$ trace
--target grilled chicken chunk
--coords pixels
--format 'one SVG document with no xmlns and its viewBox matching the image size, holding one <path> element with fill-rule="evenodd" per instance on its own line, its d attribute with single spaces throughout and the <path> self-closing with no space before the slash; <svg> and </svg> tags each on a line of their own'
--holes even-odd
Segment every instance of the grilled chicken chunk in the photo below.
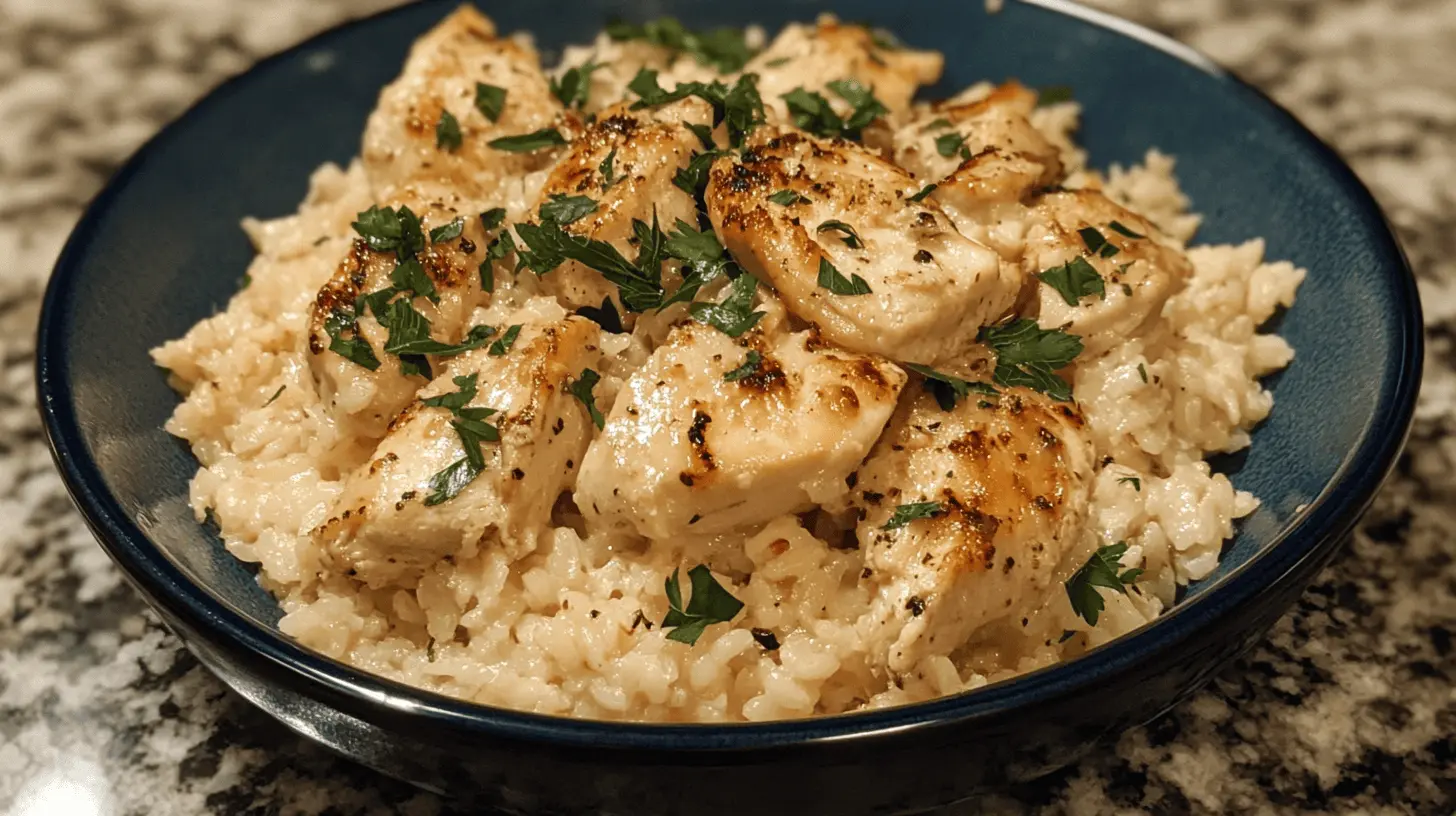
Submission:
<svg viewBox="0 0 1456 816">
<path fill-rule="evenodd" d="M 552 508 L 559 495 L 570 487 L 594 429 L 584 405 L 567 388 L 584 369 L 599 365 L 599 327 L 584 318 L 567 316 L 550 301 L 531 304 L 518 317 L 523 327 L 511 350 L 497 357 L 484 348 L 459 356 L 419 394 L 420 398 L 397 417 L 372 458 L 350 475 L 327 521 L 312 534 L 340 566 L 371 587 L 412 585 L 424 569 L 445 557 L 467 555 L 483 547 L 498 547 L 514 560 L 534 550 L 538 535 L 549 528 Z M 486 467 L 453 498 L 431 505 L 437 474 L 464 460 L 463 442 L 451 424 L 455 416 L 449 407 L 429 407 L 423 400 L 463 390 L 456 378 L 473 376 L 478 390 L 468 406 L 492 408 L 499 412 L 485 420 L 498 426 L 500 442 L 480 445 Z"/>
<path fill-rule="evenodd" d="M 711 171 L 706 196 L 709 215 L 719 238 L 744 267 L 776 288 L 793 314 L 818 326 L 827 338 L 849 349 L 927 365 L 957 357 L 969 350 L 980 327 L 1001 317 L 1014 302 L 1023 280 L 1020 268 L 1003 262 L 994 251 L 961 235 L 934 201 L 909 201 L 921 187 L 910 175 L 865 148 L 842 140 L 819 140 L 793 128 L 764 126 L 755 131 L 743 156 L 718 159 Z M 869 294 L 839 294 L 823 286 L 835 273 L 847 284 L 859 278 Z M 792 203 L 777 202 L 792 193 L 799 197 Z"/>
<path fill-rule="evenodd" d="M 1045 283 L 1038 284 L 1039 324 L 1045 328 L 1067 326 L 1067 331 L 1082 337 L 1086 355 L 1096 355 L 1138 332 L 1148 323 L 1157 318 L 1168 298 L 1182 289 L 1192 272 L 1191 263 L 1181 251 L 1160 241 L 1155 225 L 1115 203 L 1096 190 L 1081 190 L 1046 194 L 1032 208 L 1023 263 L 1028 276 L 1064 264 L 1080 255 L 1102 276 L 1105 296 L 1084 295 L 1076 306 L 1068 305 L 1061 293 Z M 1113 223 L 1144 237 L 1132 238 L 1109 225 Z M 1091 229 L 1085 237 L 1078 230 Z"/>
<path fill-rule="evenodd" d="M 521 199 L 530 173 L 547 167 L 558 151 L 551 149 L 511 152 L 489 147 L 490 140 L 556 127 L 570 133 L 576 122 L 553 96 L 534 49 L 521 40 L 498 37 L 494 24 L 471 6 L 463 6 L 414 43 L 400 77 L 384 89 L 364 133 L 362 159 L 377 201 L 387 201 L 403 196 L 477 212 L 496 206 L 509 206 L 509 199 Z M 503 90 L 504 102 L 493 121 L 477 102 L 480 85 Z M 454 147 L 447 111 L 458 125 L 459 145 Z"/>
<path fill-rule="evenodd" d="M 604 431 L 587 452 L 576 487 L 575 501 L 591 525 L 630 529 L 657 541 L 688 532 L 710 534 L 760 523 L 780 515 L 842 498 L 847 489 L 845 480 L 871 448 L 892 411 L 906 375 L 888 361 L 828 347 L 811 332 L 772 335 L 756 329 L 737 340 L 701 323 L 680 325 L 627 382 L 612 409 Z M 758 355 L 758 366 L 743 370 L 750 353 Z"/>
<path fill-rule="evenodd" d="M 864 513 L 856 531 L 876 595 L 860 625 L 869 643 L 873 664 L 892 673 L 909 671 L 923 657 L 950 654 L 981 626 L 1007 616 L 1040 599 L 1064 553 L 1074 543 L 1085 522 L 1094 467 L 1092 449 L 1077 408 L 1025 389 L 1006 390 L 998 397 L 962 399 L 951 412 L 942 410 L 931 395 L 917 389 L 901 406 L 858 475 L 853 500 Z M 900 505 L 938 502 L 938 513 L 892 529 L 884 529 Z"/>
<path fill-rule="evenodd" d="M 413 399 L 415 393 L 426 381 L 419 375 L 406 374 L 399 358 L 385 351 L 390 333 L 374 313 L 359 314 L 358 297 L 390 288 L 399 261 L 396 252 L 375 250 L 363 238 L 355 240 L 332 277 L 317 293 L 310 317 L 309 334 L 310 363 L 317 383 L 336 421 L 347 433 L 372 439 L 382 436 L 390 420 Z M 485 256 L 485 247 L 495 233 L 486 231 L 476 214 L 437 207 L 420 212 L 424 245 L 415 258 L 434 289 L 435 297 L 414 296 L 411 305 L 429 322 L 430 337 L 443 343 L 458 344 L 469 331 L 468 320 L 472 310 L 489 302 L 490 295 L 481 288 L 478 269 Z M 347 342 L 353 334 L 348 329 L 330 334 L 330 327 L 350 318 L 357 321 L 357 337 L 366 341 L 378 365 L 371 369 L 341 354 L 335 336 Z M 451 224 L 460 219 L 460 236 L 433 243 L 428 238 L 430 230 Z"/>
<path fill-rule="evenodd" d="M 766 49 L 754 57 L 745 67 L 744 72 L 760 74 L 759 89 L 765 104 L 773 110 L 781 122 L 791 122 L 783 95 L 797 88 L 821 93 L 842 117 L 847 117 L 853 108 L 850 104 L 827 87 L 828 82 L 851 79 L 873 90 L 875 97 L 895 114 L 906 112 L 917 89 L 939 80 L 945 64 L 941 53 L 898 48 L 886 49 L 876 44 L 874 34 L 864 26 L 845 24 L 824 16 L 816 25 L 788 24 Z"/>
<path fill-rule="evenodd" d="M 603 112 L 551 172 L 541 191 L 536 210 L 556 197 L 589 197 L 597 203 L 594 210 L 564 227 L 569 233 L 611 243 L 627 260 L 636 257 L 633 220 L 652 225 L 655 212 L 662 229 L 669 232 L 678 219 L 696 226 L 696 204 L 692 195 L 673 184 L 674 177 L 704 145 L 687 124 L 712 125 L 713 111 L 709 104 L 694 97 L 654 108 L 634 110 L 625 102 Z M 566 261 L 543 277 L 544 286 L 570 308 L 599 305 L 609 296 L 625 315 L 618 289 L 598 272 L 576 261 Z M 612 176 L 610 182 L 603 174 L 610 155 Z"/>
</svg>

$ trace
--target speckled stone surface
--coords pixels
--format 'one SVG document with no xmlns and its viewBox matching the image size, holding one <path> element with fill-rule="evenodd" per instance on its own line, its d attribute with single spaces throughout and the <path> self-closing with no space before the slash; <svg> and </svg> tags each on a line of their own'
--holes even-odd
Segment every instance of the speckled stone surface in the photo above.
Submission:
<svg viewBox="0 0 1456 816">
<path fill-rule="evenodd" d="M 1456 471 L 1456 226 L 1456 3 L 1440 0 L 1100 0 L 1100 4 L 1198 47 L 1272 94 L 1345 155 L 1388 210 L 1420 277 L 1430 334 L 1426 382 L 1409 450 L 1357 537 L 1259 647 L 1168 717 L 1131 732 L 1073 769 L 964 809 L 964 813 L 1451 813 L 1456 804 Z M 32 334 L 40 292 L 57 251 L 85 202 L 129 152 L 218 80 L 334 22 L 374 10 L 382 0 L 0 0 L 0 431 L 0 808 L 16 814 L 436 814 L 450 812 L 444 802 L 335 758 L 289 732 L 223 688 L 163 630 L 97 547 L 68 503 L 44 446 L 32 399 Z"/>
</svg>

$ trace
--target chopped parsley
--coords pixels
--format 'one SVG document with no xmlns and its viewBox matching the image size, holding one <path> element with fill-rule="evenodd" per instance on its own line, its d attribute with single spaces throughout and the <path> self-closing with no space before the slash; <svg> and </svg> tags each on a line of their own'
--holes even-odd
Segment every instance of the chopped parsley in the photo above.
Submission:
<svg viewBox="0 0 1456 816">
<path fill-rule="evenodd" d="M 474 105 L 490 122 L 497 122 L 503 110 L 507 92 L 505 88 L 477 82 L 475 88 Z"/>
<path fill-rule="evenodd" d="M 802 86 L 782 95 L 795 126 L 821 137 L 858 138 L 863 128 L 889 111 L 875 96 L 872 91 L 854 79 L 829 81 L 825 86 L 850 105 L 852 110 L 847 118 L 841 118 L 826 97 L 817 92 L 807 90 Z"/>
<path fill-rule="evenodd" d="M 601 273 L 607 280 L 618 287 L 622 304 L 629 310 L 640 312 L 661 306 L 663 299 L 660 266 L 652 264 L 644 245 L 636 264 L 628 261 L 610 243 L 567 233 L 560 224 L 547 219 L 540 224 L 523 223 L 516 226 L 516 232 L 527 247 L 516 249 L 522 265 L 541 275 L 547 274 L 566 260 L 574 260 Z M 634 219 L 634 229 L 643 222 Z"/>
<path fill-rule="evenodd" d="M 452 152 L 460 148 L 463 142 L 462 134 L 459 123 L 455 116 L 448 110 L 443 109 L 435 131 L 437 148 Z"/>
<path fill-rule="evenodd" d="M 1073 92 L 1070 87 L 1061 85 L 1043 87 L 1038 91 L 1037 108 L 1067 102 L 1073 100 Z"/>
<path fill-rule="evenodd" d="M 402 206 L 398 210 L 388 207 L 371 206 L 368 210 L 358 213 L 352 226 L 356 233 L 375 251 L 396 252 L 400 259 L 408 258 L 424 248 L 425 238 L 420 220 L 408 207 Z"/>
<path fill-rule="evenodd" d="M 747 44 L 743 30 L 725 27 L 704 31 L 689 30 L 673 17 L 663 17 L 641 24 L 633 24 L 621 21 L 609 23 L 604 30 L 615 41 L 640 40 L 693 57 L 700 64 L 714 68 L 723 74 L 739 71 L 754 54 Z"/>
<path fill-rule="evenodd" d="M 788 189 L 783 189 L 768 196 L 768 200 L 773 203 L 783 206 L 790 206 L 801 203 L 808 203 L 809 199 L 795 191 Z"/>
<path fill-rule="evenodd" d="M 463 233 L 464 221 L 463 217 L 457 217 L 451 221 L 429 231 L 429 236 L 431 243 L 440 243 L 458 238 Z"/>
<path fill-rule="evenodd" d="M 1102 587 L 1113 589 L 1125 595 L 1128 587 L 1140 576 L 1143 570 L 1135 568 L 1121 571 L 1120 559 L 1127 549 L 1126 543 L 1120 541 L 1115 544 L 1100 547 L 1064 584 L 1073 610 L 1090 625 L 1095 626 L 1106 604 L 1097 588 Z"/>
<path fill-rule="evenodd" d="M 324 324 L 325 331 L 330 339 L 329 350 L 348 360 L 369 370 L 377 370 L 380 363 L 367 339 L 359 333 L 356 314 L 353 308 L 337 308 L 326 317 Z"/>
<path fill-rule="evenodd" d="M 597 202 L 588 196 L 569 196 L 559 193 L 554 193 L 549 196 L 549 200 L 540 206 L 539 213 L 542 219 L 562 226 L 570 224 L 597 210 L 598 206 Z"/>
<path fill-rule="evenodd" d="M 598 166 L 598 172 L 601 177 L 600 188 L 603 193 L 609 190 L 612 185 L 621 180 L 622 177 L 616 173 L 614 164 L 617 152 L 617 150 L 614 146 Z"/>
<path fill-rule="evenodd" d="M 854 79 L 847 78 L 826 83 L 826 87 L 842 98 L 852 106 L 852 112 L 843 124 L 847 135 L 856 135 L 877 118 L 889 113 L 889 109 L 873 96 L 873 90 Z"/>
<path fill-rule="evenodd" d="M 764 312 L 752 311 L 752 302 L 759 281 L 749 273 L 741 272 L 728 287 L 728 294 L 721 303 L 692 303 L 690 313 L 694 320 L 713 326 L 731 337 L 738 337 L 753 327 L 764 316 Z"/>
<path fill-rule="evenodd" d="M 1060 329 L 1043 330 L 1032 319 L 1020 318 L 1002 325 L 982 328 L 979 339 L 988 344 L 998 355 L 993 378 L 995 382 L 1006 387 L 1025 386 L 1044 393 L 1059 401 L 1071 401 L 1071 386 L 1054 372 L 1068 364 L 1084 349 L 1081 339 Z"/>
<path fill-rule="evenodd" d="M 487 292 L 495 292 L 493 263 L 502 259 L 508 254 L 515 251 L 514 240 L 510 232 L 502 232 L 487 245 L 485 257 L 479 267 L 479 272 L 482 289 Z"/>
<path fill-rule="evenodd" d="M 935 139 L 937 151 L 942 157 L 951 158 L 959 153 L 962 160 L 971 158 L 970 150 L 965 144 L 967 136 L 958 132 L 952 132 L 941 135 Z"/>
<path fill-rule="evenodd" d="M 822 233 L 826 231 L 839 231 L 843 242 L 849 249 L 862 249 L 865 245 L 851 225 L 839 220 L 829 220 L 820 224 L 816 229 L 816 233 Z"/>
<path fill-rule="evenodd" d="M 522 329 L 522 324 L 516 324 L 507 328 L 503 334 L 489 346 L 487 353 L 491 356 L 503 356 L 511 350 Z"/>
<path fill-rule="evenodd" d="M 1077 230 L 1089 252 L 1104 258 L 1114 257 L 1120 249 L 1114 244 L 1110 243 L 1095 227 L 1088 226 Z"/>
<path fill-rule="evenodd" d="M 658 83 L 658 71 L 643 67 L 628 85 L 629 90 L 641 97 L 632 107 L 638 109 L 670 103 L 693 95 L 710 103 L 714 110 L 714 125 L 726 123 L 731 147 L 741 147 L 747 135 L 765 120 L 764 106 L 757 87 L 757 74 L 746 74 L 739 77 L 731 88 L 720 81 L 705 82 L 683 82 L 671 91 L 664 90 Z M 694 130 L 705 144 L 712 143 L 701 131 Z"/>
<path fill-rule="evenodd" d="M 705 149 L 712 150 L 716 148 L 716 144 L 714 140 L 712 127 L 698 123 L 687 122 L 684 126 L 697 136 Z"/>
<path fill-rule="evenodd" d="M 928 132 L 934 130 L 943 129 L 953 127 L 953 123 L 948 119 L 942 117 L 931 121 L 921 128 L 922 132 Z"/>
<path fill-rule="evenodd" d="M 592 73 L 605 66 L 589 60 L 582 65 L 568 69 L 559 81 L 553 77 L 550 81 L 550 91 L 564 106 L 581 108 L 588 102 Z"/>
<path fill-rule="evenodd" d="M 922 201 L 937 189 L 938 184 L 930 183 L 909 198 L 909 202 L 918 202 Z"/>
<path fill-rule="evenodd" d="M 1146 236 L 1130 229 L 1116 220 L 1112 220 L 1108 225 L 1110 229 L 1126 237 L 1133 239 L 1144 239 Z"/>
<path fill-rule="evenodd" d="M 452 392 L 422 399 L 422 404 L 429 407 L 443 407 L 454 413 L 464 409 L 476 395 L 478 390 L 478 374 L 474 373 L 467 376 L 457 376 L 451 379 L 459 390 Z"/>
<path fill-rule="evenodd" d="M 943 373 L 925 365 L 906 363 L 904 367 L 921 375 L 924 379 L 924 388 L 933 395 L 941 409 L 947 411 L 953 410 L 958 399 L 964 398 L 974 393 L 986 396 L 996 396 L 1000 393 L 990 384 L 966 380 Z"/>
<path fill-rule="evenodd" d="M 882 530 L 892 530 L 904 527 L 916 520 L 930 518 L 943 512 L 943 507 L 939 501 L 929 501 L 898 505 L 890 519 L 882 526 Z"/>
<path fill-rule="evenodd" d="M 1140 492 L 1141 488 L 1141 480 L 1137 477 L 1127 476 L 1129 477 L 1124 477 L 1118 478 L 1117 482 L 1120 484 L 1131 484 L 1136 492 Z"/>
<path fill-rule="evenodd" d="M 673 178 L 674 185 L 685 192 L 699 198 L 705 190 L 709 177 L 709 172 L 714 161 L 721 156 L 726 155 L 726 151 L 714 150 L 710 150 L 694 154 L 686 166 L 678 169 Z"/>
<path fill-rule="evenodd" d="M 495 333 L 493 328 L 482 324 L 471 328 L 462 342 L 458 344 L 446 344 L 432 339 L 429 334 L 431 325 L 426 317 L 414 309 L 409 298 L 402 298 L 389 303 L 382 316 L 376 311 L 376 318 L 390 332 L 383 351 L 400 356 L 432 354 L 439 356 L 453 356 L 484 346 Z"/>
<path fill-rule="evenodd" d="M 262 406 L 266 407 L 274 403 L 281 395 L 286 388 L 286 384 L 280 386 L 273 394 Z"/>
<path fill-rule="evenodd" d="M 621 318 L 615 304 L 610 297 L 605 297 L 600 307 L 585 306 L 577 309 L 575 313 L 595 322 L 605 331 L 616 333 L 622 333 L 624 329 Z"/>
<path fill-rule="evenodd" d="M 682 283 L 674 293 L 663 301 L 662 307 L 678 302 L 690 302 L 704 285 L 737 267 L 711 230 L 697 230 L 687 223 L 678 218 L 673 232 L 663 243 L 662 251 L 666 256 L 682 261 Z"/>
<path fill-rule="evenodd" d="M 488 146 L 494 149 L 509 152 L 530 152 L 549 147 L 565 145 L 569 143 L 557 128 L 544 128 L 534 132 L 497 138 L 488 142 Z"/>
<path fill-rule="evenodd" d="M 743 364 L 725 373 L 722 379 L 727 382 L 735 382 L 750 376 L 759 371 L 762 363 L 762 356 L 757 350 L 749 350 Z"/>
<path fill-rule="evenodd" d="M 1048 269 L 1038 274 L 1038 278 L 1044 283 L 1058 292 L 1068 306 L 1076 306 L 1082 298 L 1092 295 L 1105 298 L 1105 281 L 1093 266 L 1082 257 L 1078 256 L 1065 264 Z"/>
<path fill-rule="evenodd" d="M 482 226 L 485 230 L 493 230 L 498 228 L 503 224 L 507 214 L 505 208 L 501 207 L 497 207 L 486 211 L 480 215 L 480 219 Z"/>
<path fill-rule="evenodd" d="M 569 385 L 569 392 L 581 402 L 587 409 L 592 422 L 599 430 L 604 428 L 604 416 L 596 406 L 593 391 L 595 386 L 600 380 L 600 375 L 594 370 L 587 368 Z"/>
<path fill-rule="evenodd" d="M 428 484 L 431 491 L 424 500 L 425 506 L 435 506 L 454 498 L 479 475 L 482 469 L 476 469 L 468 458 L 463 457 L 432 476 Z"/>
<path fill-rule="evenodd" d="M 852 273 L 851 278 L 847 279 L 830 262 L 827 257 L 821 256 L 817 280 L 818 287 L 829 290 L 832 294 L 844 296 L 857 296 L 870 294 L 871 290 L 867 282 L 860 276 Z"/>
<path fill-rule="evenodd" d="M 1149 379 L 1145 365 L 1140 362 L 1137 367 L 1138 372 L 1143 383 L 1148 383 Z"/>
<path fill-rule="evenodd" d="M 665 591 L 670 609 L 661 624 L 668 639 L 694 645 L 709 625 L 731 622 L 745 605 L 717 583 L 708 567 L 700 564 L 689 570 L 692 594 L 688 604 L 683 606 L 680 582 L 680 570 L 675 569 L 673 575 L 665 581 Z"/>
<path fill-rule="evenodd" d="M 478 394 L 478 374 L 473 373 L 467 376 L 455 376 L 452 381 L 460 390 L 423 399 L 425 406 L 446 408 L 454 415 L 451 424 L 462 444 L 464 456 L 432 476 L 429 485 L 431 492 L 424 501 L 425 506 L 434 506 L 454 498 L 485 469 L 485 459 L 480 447 L 487 442 L 499 442 L 499 428 L 484 422 L 497 411 L 487 407 L 466 407 Z"/>
</svg>

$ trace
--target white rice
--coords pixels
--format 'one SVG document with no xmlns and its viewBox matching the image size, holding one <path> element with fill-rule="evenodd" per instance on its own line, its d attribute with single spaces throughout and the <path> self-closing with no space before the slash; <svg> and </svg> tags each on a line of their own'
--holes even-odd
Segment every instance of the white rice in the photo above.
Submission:
<svg viewBox="0 0 1456 816">
<path fill-rule="evenodd" d="M 1280 337 L 1256 331 L 1279 306 L 1290 306 L 1304 272 L 1284 262 L 1264 263 L 1262 242 L 1189 249 L 1195 272 L 1187 289 L 1168 302 L 1158 327 L 1094 359 L 1079 359 L 1072 378 L 1099 456 L 1115 459 L 1095 480 L 1089 528 L 1064 562 L 1064 579 L 1103 541 L 1128 541 L 1123 566 L 1145 568 L 1137 593 L 1104 595 L 1108 606 L 1095 629 L 1076 616 L 1056 584 L 1041 608 L 1016 621 L 983 631 L 955 656 L 926 659 L 898 688 L 871 674 L 856 621 L 869 606 L 860 552 L 831 547 L 788 516 L 755 533 L 626 549 L 557 526 L 536 552 L 513 564 L 492 550 L 434 566 L 414 589 L 372 590 L 326 569 L 308 532 L 322 522 L 349 469 L 369 455 L 371 446 L 341 436 L 314 388 L 306 353 L 307 309 L 350 240 L 349 221 L 371 203 L 361 169 L 326 166 L 315 172 L 307 198 L 295 216 L 243 224 L 259 252 L 249 271 L 251 283 L 221 312 L 153 353 L 185 398 L 165 427 L 190 443 L 202 466 L 191 485 L 191 502 L 199 521 L 212 512 L 233 555 L 260 568 L 260 581 L 280 598 L 283 631 L 313 649 L 371 672 L 467 700 L 557 715 L 654 721 L 768 720 L 906 703 L 966 690 L 1071 656 L 1146 623 L 1173 602 L 1177 587 L 1214 570 L 1223 543 L 1258 502 L 1203 463 L 1205 454 L 1242 449 L 1273 403 L 1257 379 L 1289 363 L 1293 351 Z M 1085 158 L 1069 137 L 1079 115 L 1075 103 L 1039 110 L 1036 124 L 1061 146 L 1078 185 L 1096 185 L 1182 241 L 1198 226 L 1174 178 L 1172 159 L 1154 151 L 1139 165 L 1100 176 L 1084 170 Z M 695 646 L 669 641 L 655 624 L 666 615 L 664 579 L 684 563 L 707 563 L 747 606 L 731 624 L 711 626 Z M 641 360 L 641 339 L 616 341 L 622 372 Z M 750 630 L 756 626 L 779 632 L 781 649 L 759 649 Z M 498 295 L 507 305 L 529 291 Z"/>
</svg>

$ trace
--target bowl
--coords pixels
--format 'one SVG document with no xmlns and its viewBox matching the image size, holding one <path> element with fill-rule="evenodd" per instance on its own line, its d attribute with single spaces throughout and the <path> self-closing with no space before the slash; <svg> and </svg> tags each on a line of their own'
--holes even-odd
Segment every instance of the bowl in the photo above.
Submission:
<svg viewBox="0 0 1456 816">
<path fill-rule="evenodd" d="M 1411 272 L 1376 203 L 1336 155 L 1276 105 L 1188 48 L 1114 18 L 1060 2 L 1013 3 L 992 16 L 978 3 L 897 4 L 840 0 L 839 14 L 888 26 L 910 43 L 947 52 L 945 92 L 983 78 L 1018 77 L 1032 86 L 1069 85 L 1086 108 L 1082 137 L 1095 165 L 1136 162 L 1150 145 L 1176 156 L 1184 188 L 1207 219 L 1198 239 L 1219 244 L 1266 236 L 1269 254 L 1310 269 L 1297 304 L 1278 325 L 1298 354 L 1290 369 L 1270 380 L 1277 406 L 1246 453 L 1219 465 L 1264 501 L 1226 547 L 1222 565 L 1161 619 L 1080 658 L 965 694 L 900 708 L 816 719 L 745 725 L 633 725 L 547 717 L 461 702 L 371 676 L 300 647 L 277 630 L 278 606 L 187 507 L 187 485 L 197 466 L 186 447 L 161 430 L 177 399 L 145 352 L 226 304 L 253 253 L 237 224 L 243 216 L 291 213 L 315 165 L 350 159 L 380 88 L 394 77 L 412 40 L 454 8 L 444 0 L 411 5 L 329 31 L 224 84 L 149 142 L 115 176 L 76 226 L 49 283 L 39 329 L 36 383 L 46 431 L 63 479 L 97 538 L 135 586 L 202 662 L 237 692 L 304 735 L 394 777 L 509 812 L 913 813 L 1068 765 L 1102 738 L 1157 717 L 1262 637 L 1347 536 L 1394 462 L 1410 425 L 1422 359 L 1420 307 Z M 533 30 L 545 51 L 588 38 L 607 18 L 643 16 L 627 0 L 595 0 L 560 14 L 523 2 L 489 9 L 503 29 Z M 771 28 L 814 11 L 777 0 L 712 5 L 666 0 L 651 7 L 695 26 L 760 22 Z"/>
</svg>

